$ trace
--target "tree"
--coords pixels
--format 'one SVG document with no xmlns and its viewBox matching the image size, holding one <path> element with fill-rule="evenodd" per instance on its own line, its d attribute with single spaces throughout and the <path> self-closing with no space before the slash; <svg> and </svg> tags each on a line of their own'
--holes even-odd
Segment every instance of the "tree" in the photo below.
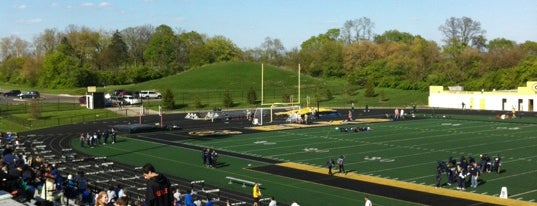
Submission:
<svg viewBox="0 0 537 206">
<path fill-rule="evenodd" d="M 444 24 L 439 27 L 439 30 L 443 33 L 444 37 L 444 42 L 448 45 L 461 45 L 462 47 L 473 46 L 480 42 L 479 41 L 475 42 L 480 38 L 479 36 L 483 35 L 487 32 L 481 28 L 481 22 L 475 21 L 468 17 L 464 17 L 460 18 L 450 17 L 452 18 L 447 19 Z"/>
<path fill-rule="evenodd" d="M 378 45 L 372 42 L 368 41 L 364 41 L 360 43 L 354 43 L 345 47 L 343 50 L 343 65 L 347 73 L 351 73 L 353 70 L 365 67 L 377 60 L 383 58 L 382 54 L 381 49 Z"/>
<path fill-rule="evenodd" d="M 210 62 L 211 54 L 209 50 L 205 45 L 206 39 L 205 35 L 200 34 L 194 31 L 190 31 L 192 32 L 181 33 L 178 37 L 180 44 L 181 49 L 185 52 L 186 56 L 185 62 L 186 66 L 185 68 L 188 68 L 197 66 L 201 66 Z"/>
<path fill-rule="evenodd" d="M 376 95 L 375 92 L 374 88 L 375 86 L 372 79 L 370 78 L 369 78 L 366 83 L 365 85 L 365 89 L 364 96 L 367 97 L 374 97 Z"/>
<path fill-rule="evenodd" d="M 271 39 L 270 37 L 266 37 L 265 40 L 261 46 L 262 51 L 259 58 L 260 61 L 265 62 L 271 63 L 275 65 L 282 65 L 283 63 L 283 57 L 285 54 L 285 48 L 282 43 L 279 39 Z"/>
<path fill-rule="evenodd" d="M 301 44 L 301 49 L 298 55 L 302 63 L 305 73 L 315 76 L 328 76 L 332 75 L 337 76 L 341 76 L 344 74 L 343 67 L 343 44 L 336 39 L 339 35 L 339 29 L 330 29 L 325 34 L 321 34 L 315 37 L 312 37 Z"/>
<path fill-rule="evenodd" d="M 231 108 L 234 104 L 231 94 L 228 89 L 224 93 L 223 99 L 223 103 L 224 107 L 229 108 Z"/>
<path fill-rule="evenodd" d="M 204 107 L 203 103 L 202 102 L 200 97 L 199 96 L 195 96 L 193 102 L 195 108 L 199 109 Z"/>
<path fill-rule="evenodd" d="M 372 31 L 375 25 L 369 18 L 365 17 L 361 17 L 360 19 L 350 20 L 346 21 L 343 26 L 341 30 L 341 40 L 342 38 L 344 44 L 347 45 L 353 43 L 358 43 L 364 40 L 368 40 L 371 41 L 373 37 L 373 31 Z"/>
<path fill-rule="evenodd" d="M 27 55 L 30 43 L 16 36 L 11 36 L 9 37 L 5 37 L 0 40 L 0 61 L 2 61 L 10 57 L 15 57 L 20 58 Z"/>
<path fill-rule="evenodd" d="M 235 61 L 239 59 L 242 51 L 229 39 L 223 36 L 216 36 L 211 38 L 207 39 L 206 46 L 208 50 L 211 54 L 211 63 L 216 62 L 220 62 Z"/>
<path fill-rule="evenodd" d="M 80 67 L 96 68 L 98 64 L 98 59 L 97 57 L 102 50 L 103 46 L 100 41 L 101 39 L 101 34 L 90 29 L 86 27 L 78 27 L 74 25 L 69 25 L 66 30 L 66 36 L 72 49 L 73 50 L 69 51 L 73 53 L 67 53 L 67 51 L 63 51 L 64 55 L 75 57 L 79 60 L 78 61 Z"/>
<path fill-rule="evenodd" d="M 131 27 L 127 28 L 121 31 L 122 36 L 124 41 L 127 46 L 128 50 L 129 61 L 135 65 L 135 66 L 139 64 L 145 65 L 144 53 L 148 43 L 155 30 L 153 26 L 149 25 L 143 25 L 145 26 Z"/>
<path fill-rule="evenodd" d="M 247 102 L 252 105 L 256 104 L 257 102 L 257 96 L 256 92 L 253 87 L 250 87 L 249 91 L 248 89 L 247 98 Z"/>
<path fill-rule="evenodd" d="M 174 96 L 171 90 L 172 89 L 166 88 L 163 93 L 162 95 L 162 99 L 163 107 L 168 110 L 172 110 L 175 109 L 175 103 Z"/>
<path fill-rule="evenodd" d="M 37 120 L 41 118 L 41 106 L 40 101 L 36 99 L 33 99 L 29 101 L 28 114 L 29 119 L 33 120 Z"/>
<path fill-rule="evenodd" d="M 378 44 L 381 44 L 389 42 L 400 42 L 408 44 L 412 43 L 415 37 L 411 34 L 406 32 L 401 32 L 397 30 L 389 30 L 384 32 L 384 33 L 380 35 L 376 35 L 374 38 L 374 42 Z"/>
<path fill-rule="evenodd" d="M 34 39 L 33 44 L 35 45 L 35 49 L 36 55 L 43 56 L 47 53 L 53 52 L 55 48 L 59 45 L 62 38 L 59 32 L 55 29 L 45 29 L 41 34 Z"/>
<path fill-rule="evenodd" d="M 128 49 L 126 44 L 123 40 L 121 34 L 117 30 L 112 36 L 110 43 L 107 45 L 103 51 L 99 53 L 98 57 L 97 66 L 100 70 L 105 69 L 116 71 L 120 68 L 119 67 L 127 63 L 128 55 Z"/>
<path fill-rule="evenodd" d="M 144 53 L 144 58 L 150 61 L 151 65 L 165 70 L 169 69 L 168 67 L 174 60 L 174 47 L 176 44 L 176 39 L 173 30 L 169 26 L 165 25 L 161 25 L 155 29 L 155 33 L 151 37 Z"/>
</svg>

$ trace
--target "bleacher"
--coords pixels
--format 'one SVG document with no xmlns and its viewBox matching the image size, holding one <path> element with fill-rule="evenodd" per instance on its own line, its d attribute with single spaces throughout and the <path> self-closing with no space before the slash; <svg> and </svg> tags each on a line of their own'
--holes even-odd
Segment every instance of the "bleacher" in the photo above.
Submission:
<svg viewBox="0 0 537 206">
<path fill-rule="evenodd" d="M 88 187 L 92 194 L 96 194 L 100 191 L 105 191 L 109 188 L 121 185 L 126 192 L 129 202 L 143 201 L 145 194 L 146 185 L 139 167 L 132 167 L 117 163 L 109 160 L 105 157 L 91 157 L 84 154 L 78 153 L 70 148 L 58 148 L 57 146 L 53 148 L 38 137 L 34 135 L 30 135 L 23 138 L 19 139 L 18 144 L 14 144 L 14 154 L 22 154 L 26 156 L 42 155 L 47 163 L 55 163 L 61 175 L 65 178 L 70 174 L 74 177 L 82 170 L 88 180 Z M 192 181 L 174 178 L 169 178 L 172 183 L 172 188 L 179 188 L 182 194 L 189 190 L 193 191 L 193 195 L 198 197 L 205 203 L 209 198 L 217 205 L 225 205 L 222 198 L 220 189 L 211 187 L 205 184 L 204 180 L 196 180 Z M 242 205 L 244 202 L 236 197 L 226 198 L 232 200 L 232 205 Z M 41 197 L 37 196 L 30 202 L 33 206 L 36 200 L 39 201 Z M 12 201 L 16 202 L 17 199 L 5 198 L 3 202 Z M 75 205 L 75 199 L 68 200 L 69 205 Z M 29 204 L 27 203 L 21 205 Z"/>
</svg>

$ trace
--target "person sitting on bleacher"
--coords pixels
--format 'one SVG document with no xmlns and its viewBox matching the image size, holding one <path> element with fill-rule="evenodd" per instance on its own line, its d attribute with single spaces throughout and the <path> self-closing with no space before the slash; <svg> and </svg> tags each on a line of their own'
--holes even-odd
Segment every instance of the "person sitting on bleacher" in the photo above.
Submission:
<svg viewBox="0 0 537 206">
<path fill-rule="evenodd" d="M 181 206 L 181 196 L 180 189 L 178 188 L 176 188 L 174 194 L 173 193 L 174 201 L 174 206 Z"/>
<path fill-rule="evenodd" d="M 2 190 L 12 193 L 10 192 L 15 191 L 20 187 L 19 180 L 18 182 L 19 178 L 20 177 L 12 175 L 8 173 L 8 164 L 3 161 L 0 161 L 0 169 L 1 167 L 0 176 L 0 190 Z"/>
<path fill-rule="evenodd" d="M 45 182 L 41 190 L 41 192 L 40 197 L 44 200 L 51 202 L 55 202 L 55 200 L 60 199 L 62 205 L 65 205 L 63 195 L 57 188 L 55 182 L 55 176 L 49 173 L 48 172 L 45 176 L 46 178 Z"/>
<path fill-rule="evenodd" d="M 184 205 L 187 206 L 197 206 L 194 203 L 193 197 L 191 193 L 193 192 L 190 190 L 188 190 L 184 197 Z"/>
</svg>

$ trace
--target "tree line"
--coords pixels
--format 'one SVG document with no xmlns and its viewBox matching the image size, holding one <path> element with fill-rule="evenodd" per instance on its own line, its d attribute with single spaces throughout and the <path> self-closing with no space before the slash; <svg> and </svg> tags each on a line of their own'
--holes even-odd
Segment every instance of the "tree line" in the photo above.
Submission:
<svg viewBox="0 0 537 206">
<path fill-rule="evenodd" d="M 0 40 L 0 81 L 46 88 L 67 88 L 138 83 L 175 74 L 211 63 L 237 61 L 267 63 L 286 68 L 294 68 L 301 63 L 302 72 L 315 77 L 330 78 L 343 78 L 347 81 L 343 90 L 351 94 L 355 89 L 371 85 L 378 87 L 397 88 L 411 90 L 425 90 L 430 85 L 461 85 L 468 89 L 509 89 L 524 85 L 527 80 L 537 80 L 537 42 L 531 41 L 520 43 L 504 38 L 486 39 L 486 32 L 479 22 L 467 17 L 451 17 L 438 27 L 444 36 L 442 44 L 405 32 L 390 30 L 380 34 L 374 34 L 374 22 L 366 17 L 346 21 L 341 28 L 334 28 L 303 41 L 299 48 L 286 49 L 279 39 L 267 37 L 258 48 L 241 49 L 225 36 L 209 36 L 193 31 L 189 32 L 163 25 L 156 27 L 144 25 L 111 32 L 94 30 L 83 26 L 70 25 L 63 32 L 56 29 L 47 29 L 35 37 L 31 43 L 16 36 L 5 37 Z"/>
</svg>

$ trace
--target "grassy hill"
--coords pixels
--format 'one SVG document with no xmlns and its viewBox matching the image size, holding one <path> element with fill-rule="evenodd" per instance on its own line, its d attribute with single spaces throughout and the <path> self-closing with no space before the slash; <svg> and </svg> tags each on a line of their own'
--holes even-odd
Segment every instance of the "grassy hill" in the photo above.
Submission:
<svg viewBox="0 0 537 206">
<path fill-rule="evenodd" d="M 164 78 L 131 85 L 109 85 L 105 87 L 97 87 L 98 91 L 109 93 L 116 89 L 124 89 L 136 91 L 145 90 L 157 90 L 161 92 L 170 88 L 174 95 L 177 110 L 182 111 L 201 110 L 210 110 L 216 107 L 227 109 L 222 106 L 225 92 L 230 93 L 234 103 L 232 108 L 257 108 L 261 102 L 261 63 L 250 63 L 228 62 L 208 65 Z M 367 106 L 374 107 L 408 107 L 414 104 L 419 106 L 427 104 L 427 92 L 380 88 L 374 89 L 377 95 L 373 97 L 364 97 L 363 89 L 352 90 L 352 94 L 345 93 L 345 79 L 326 79 L 316 78 L 306 75 L 301 75 L 300 106 L 316 106 L 318 100 L 321 107 L 349 107 L 353 101 L 357 109 Z M 98 117 L 115 118 L 107 110 L 87 110 L 77 106 L 73 109 L 62 109 L 72 107 L 57 103 L 40 102 L 42 115 L 40 119 L 28 120 L 28 105 L 23 102 L 15 105 L 6 101 L 0 101 L 0 130 L 12 130 L 21 131 L 70 123 L 84 122 L 95 118 L 85 118 L 86 115 L 96 117 L 96 113 L 104 113 Z M 298 68 L 292 69 L 283 69 L 268 65 L 264 65 L 263 86 L 263 103 L 289 102 L 283 100 L 285 96 L 292 96 L 294 102 L 298 102 Z M 83 95 L 86 88 L 54 90 L 39 88 L 29 88 L 24 86 L 0 83 L 0 88 L 5 89 L 39 90 L 41 93 Z M 247 104 L 247 95 L 250 88 L 253 88 L 256 92 L 258 103 L 254 105 Z M 161 105 L 161 101 L 144 101 L 144 107 L 154 109 Z M 196 107 L 195 99 L 199 99 L 202 107 Z"/>
<path fill-rule="evenodd" d="M 261 102 L 261 82 L 262 66 L 258 63 L 229 62 L 213 64 L 187 71 L 183 73 L 159 79 L 133 85 L 127 85 L 107 87 L 104 92 L 109 92 L 118 88 L 133 90 L 143 90 L 152 89 L 162 91 L 168 88 L 173 92 L 178 109 L 211 109 L 215 107 L 222 107 L 223 96 L 225 92 L 229 92 L 232 96 L 234 103 L 234 107 L 256 107 L 256 105 L 249 105 L 246 100 L 248 89 L 253 88 L 256 92 L 259 102 Z M 419 91 L 409 91 L 385 88 L 376 88 L 376 97 L 364 97 L 364 91 L 360 89 L 353 90 L 352 95 L 345 94 L 345 79 L 324 79 L 316 78 L 306 75 L 301 75 L 300 84 L 301 82 L 300 101 L 302 106 L 306 106 L 308 98 L 311 105 L 315 105 L 319 99 L 321 106 L 340 107 L 348 107 L 353 101 L 358 108 L 367 105 L 374 107 L 402 107 L 412 105 L 427 105 L 427 92 Z M 292 70 L 283 69 L 268 65 L 264 65 L 263 86 L 263 103 L 284 103 L 283 96 L 293 96 L 293 101 L 298 102 L 298 87 L 297 68 Z M 193 102 L 194 98 L 200 98 L 203 108 L 193 108 Z"/>
</svg>

